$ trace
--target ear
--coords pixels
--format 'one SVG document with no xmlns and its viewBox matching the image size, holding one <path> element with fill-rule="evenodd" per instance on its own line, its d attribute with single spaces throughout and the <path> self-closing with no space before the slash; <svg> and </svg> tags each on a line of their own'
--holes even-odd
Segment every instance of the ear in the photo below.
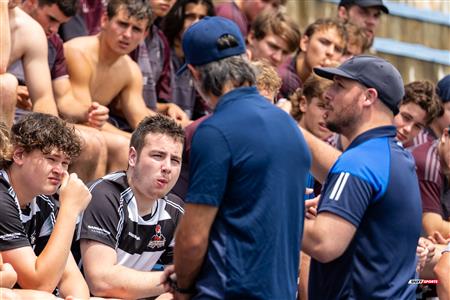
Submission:
<svg viewBox="0 0 450 300">
<path fill-rule="evenodd" d="M 14 163 L 20 166 L 22 166 L 24 163 L 24 157 L 26 154 L 24 148 L 20 147 L 15 147 L 13 150 L 12 159 Z"/>
<path fill-rule="evenodd" d="M 303 35 L 300 41 L 300 48 L 302 52 L 306 52 L 309 46 L 309 37 L 305 35 Z"/>
<path fill-rule="evenodd" d="M 307 100 L 305 96 L 301 96 L 299 100 L 299 103 L 298 103 L 300 111 L 303 113 L 306 113 L 307 107 Z"/>
<path fill-rule="evenodd" d="M 105 29 L 104 28 L 109 21 L 109 19 L 107 15 L 107 12 L 104 12 L 101 17 L 101 29 Z"/>
<path fill-rule="evenodd" d="M 338 11 L 338 18 L 346 21 L 348 20 L 348 13 L 347 8 L 346 8 L 343 6 L 339 6 Z"/>
<path fill-rule="evenodd" d="M 189 64 L 187 66 L 192 75 L 196 81 L 199 81 L 200 79 L 200 72 L 196 69 L 195 68 L 193 65 Z"/>
<path fill-rule="evenodd" d="M 372 88 L 370 88 L 366 90 L 365 94 L 365 98 L 363 102 L 363 106 L 368 106 L 373 105 L 373 104 L 376 100 L 378 98 L 378 94 L 376 89 Z"/>
<path fill-rule="evenodd" d="M 138 154 L 135 148 L 134 147 L 130 147 L 129 152 L 128 161 L 128 165 L 131 167 L 135 167 L 137 163 L 138 158 Z"/>
</svg>

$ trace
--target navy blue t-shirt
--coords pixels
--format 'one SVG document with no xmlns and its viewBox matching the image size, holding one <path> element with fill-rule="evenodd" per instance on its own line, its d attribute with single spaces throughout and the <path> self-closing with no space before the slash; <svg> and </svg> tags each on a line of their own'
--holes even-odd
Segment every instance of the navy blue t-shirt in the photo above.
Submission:
<svg viewBox="0 0 450 300">
<path fill-rule="evenodd" d="M 309 299 L 415 299 L 415 286 L 408 284 L 408 280 L 415 278 L 416 258 L 416 248 L 421 229 L 421 204 L 419 188 L 412 156 L 395 140 L 396 130 L 394 126 L 384 126 L 367 131 L 356 138 L 333 166 L 328 175 L 319 204 L 318 213 L 325 212 L 336 214 L 354 225 L 357 229 L 354 237 L 342 256 L 328 263 L 320 263 L 312 258 L 309 283 Z"/>
<path fill-rule="evenodd" d="M 300 244 L 303 230 L 304 204 L 303 197 L 306 180 L 311 161 L 309 150 L 297 125 L 290 116 L 261 97 L 253 86 L 236 89 L 222 96 L 213 115 L 200 124 L 193 137 L 190 160 L 190 184 L 186 203 L 203 204 L 218 207 L 218 213 L 211 229 L 207 254 L 196 284 L 198 293 L 193 299 L 295 299 L 297 288 L 297 280 Z"/>
</svg>

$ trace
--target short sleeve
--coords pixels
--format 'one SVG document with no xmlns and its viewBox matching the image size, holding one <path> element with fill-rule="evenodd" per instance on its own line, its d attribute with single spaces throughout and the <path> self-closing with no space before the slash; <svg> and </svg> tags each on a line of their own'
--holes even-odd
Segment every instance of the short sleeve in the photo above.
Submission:
<svg viewBox="0 0 450 300">
<path fill-rule="evenodd" d="M 18 208 L 13 198 L 6 192 L 2 191 L 0 194 L 0 251 L 4 251 L 22 247 L 27 246 L 31 246 L 22 223 L 20 219 L 20 213 Z"/>
<path fill-rule="evenodd" d="M 318 213 L 326 211 L 337 215 L 348 221 L 357 227 L 361 221 L 367 208 L 370 204 L 374 194 L 372 186 L 366 181 L 347 172 L 339 172 L 330 174 L 319 203 Z"/>
<path fill-rule="evenodd" d="M 105 193 L 103 185 L 98 185 L 91 191 L 92 195 L 92 199 L 90 203 L 83 214 L 83 218 L 81 224 L 80 239 L 88 239 L 100 242 L 109 246 L 115 248 L 118 241 L 118 227 L 120 224 L 120 213 L 123 209 L 119 202 L 120 193 L 115 196 L 112 190 Z"/>
<path fill-rule="evenodd" d="M 231 157 L 230 148 L 223 134 L 217 129 L 209 125 L 201 124 L 196 131 L 193 137 L 190 158 L 190 182 L 188 194 L 186 198 L 186 203 L 203 204 L 214 206 L 219 206 L 223 197 L 227 182 L 229 171 L 231 164 Z"/>
</svg>

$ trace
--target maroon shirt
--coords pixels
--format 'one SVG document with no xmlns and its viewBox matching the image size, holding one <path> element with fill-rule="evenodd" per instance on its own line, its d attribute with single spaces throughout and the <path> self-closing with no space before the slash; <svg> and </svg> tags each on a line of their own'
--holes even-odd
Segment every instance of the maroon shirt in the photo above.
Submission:
<svg viewBox="0 0 450 300">
<path fill-rule="evenodd" d="M 221 16 L 225 18 L 229 19 L 235 22 L 238 26 L 244 38 L 246 38 L 250 29 L 250 23 L 246 17 L 241 11 L 234 1 L 230 2 L 228 2 L 219 4 L 215 6 L 216 17 L 217 16 Z"/>
</svg>

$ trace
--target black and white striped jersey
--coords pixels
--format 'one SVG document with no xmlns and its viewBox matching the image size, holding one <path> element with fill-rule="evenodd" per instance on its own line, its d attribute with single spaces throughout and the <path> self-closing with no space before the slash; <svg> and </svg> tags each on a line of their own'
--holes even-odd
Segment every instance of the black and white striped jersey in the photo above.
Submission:
<svg viewBox="0 0 450 300">
<path fill-rule="evenodd" d="M 159 260 L 164 264 L 172 263 L 175 229 L 183 213 L 183 201 L 172 193 L 155 202 L 152 215 L 141 217 L 138 213 L 136 199 L 127 181 L 126 172 L 116 172 L 105 176 L 93 183 L 90 187 L 92 199 L 83 216 L 79 233 L 79 238 L 97 241 L 111 247 L 116 250 L 118 264 L 141 271 L 150 271 Z"/>
<path fill-rule="evenodd" d="M 51 196 L 40 195 L 34 198 L 30 204 L 26 207 L 21 209 L 15 192 L 10 184 L 8 176 L 4 170 L 0 170 L 0 251 L 4 251 L 27 246 L 31 246 L 37 256 L 41 252 L 47 243 L 55 224 L 57 212 L 57 201 Z"/>
</svg>

